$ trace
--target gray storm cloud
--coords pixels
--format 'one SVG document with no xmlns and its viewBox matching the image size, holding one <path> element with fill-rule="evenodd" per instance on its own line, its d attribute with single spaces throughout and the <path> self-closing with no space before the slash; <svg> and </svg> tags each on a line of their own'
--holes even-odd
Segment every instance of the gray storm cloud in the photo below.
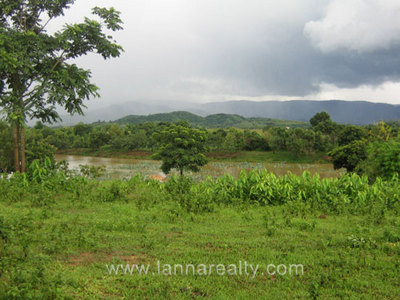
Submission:
<svg viewBox="0 0 400 300">
<path fill-rule="evenodd" d="M 235 97 L 260 97 L 267 95 L 303 97 L 318 92 L 322 83 L 349 88 L 365 85 L 378 85 L 387 81 L 398 82 L 400 78 L 400 12 L 398 0 L 305 0 L 301 1 L 285 0 L 138 0 L 134 1 L 118 0 L 113 1 L 101 0 L 96 1 L 78 0 L 66 17 L 54 26 L 60 25 L 64 21 L 72 22 L 81 20 L 89 13 L 92 6 L 112 6 L 121 11 L 125 25 L 124 30 L 116 35 L 116 39 L 125 49 L 125 53 L 118 59 L 104 62 L 99 58 L 92 56 L 80 59 L 80 64 L 92 70 L 94 80 L 101 88 L 103 104 L 140 100 L 193 101 L 218 101 Z"/>
<path fill-rule="evenodd" d="M 397 0 L 369 0 L 365 1 L 355 0 L 334 0 L 328 5 L 322 18 L 316 21 L 311 21 L 306 24 L 305 28 L 305 32 L 315 46 L 325 53 L 334 51 L 340 49 L 347 49 L 356 51 L 361 53 L 384 49 L 390 49 L 393 44 L 399 44 L 400 40 L 400 2 Z"/>
</svg>

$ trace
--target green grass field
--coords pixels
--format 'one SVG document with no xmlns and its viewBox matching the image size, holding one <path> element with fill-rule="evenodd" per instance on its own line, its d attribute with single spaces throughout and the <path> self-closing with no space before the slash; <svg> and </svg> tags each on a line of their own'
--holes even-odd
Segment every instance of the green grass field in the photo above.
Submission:
<svg viewBox="0 0 400 300">
<path fill-rule="evenodd" d="M 257 196 L 253 202 L 239 201 L 229 197 L 219 203 L 206 202 L 204 195 L 211 193 L 200 183 L 190 187 L 191 194 L 187 194 L 180 184 L 172 181 L 165 186 L 152 181 L 106 182 L 87 181 L 77 178 L 57 183 L 58 178 L 25 187 L 18 182 L 0 182 L 3 193 L 0 197 L 0 299 L 51 299 L 58 298 L 81 299 L 189 299 L 197 298 L 216 299 L 289 299 L 296 298 L 333 299 L 338 298 L 395 299 L 400 293 L 400 221 L 397 201 L 384 198 L 388 204 L 384 208 L 364 200 L 348 198 L 356 189 L 373 193 L 376 200 L 384 194 L 389 197 L 398 192 L 398 186 L 389 184 L 367 186 L 354 177 L 342 180 L 335 179 L 323 181 L 318 189 L 324 189 L 324 184 L 332 185 L 328 193 L 334 193 L 334 186 L 343 187 L 343 191 L 337 195 L 335 207 L 313 204 L 312 200 L 296 201 L 297 191 L 290 191 L 280 205 L 263 205 Z M 238 266 L 240 261 L 259 266 L 257 274 L 218 275 L 215 270 L 210 274 L 158 274 L 157 261 L 162 266 L 180 264 Z M 110 265 L 149 264 L 149 274 L 108 274 Z M 296 275 L 267 274 L 268 264 L 289 266 L 303 264 L 304 273 Z M 318 185 L 318 178 L 287 178 L 303 185 L 303 190 L 312 183 Z M 263 179 L 244 176 L 237 191 L 246 191 L 245 182 Z M 271 194 L 269 201 L 273 201 L 278 194 Z M 283 179 L 276 183 L 284 186 Z M 274 177 L 265 177 L 271 182 Z"/>
<path fill-rule="evenodd" d="M 367 217 L 329 216 L 320 220 L 317 214 L 309 214 L 299 217 L 287 217 L 281 208 L 221 209 L 216 212 L 203 215 L 178 214 L 171 205 L 157 206 L 147 210 L 141 210 L 133 203 L 116 203 L 81 205 L 62 202 L 50 208 L 32 208 L 25 203 L 9 206 L 1 205 L 2 219 L 12 220 L 18 231 L 13 238 L 12 257 L 15 261 L 26 260 L 14 276 L 18 277 L 21 296 L 40 296 L 44 289 L 50 295 L 75 298 L 144 298 L 189 299 L 196 297 L 235 299 L 312 297 L 331 298 L 393 298 L 400 293 L 399 280 L 399 268 L 400 242 L 392 243 L 385 233 L 400 225 L 398 218 L 389 217 L 383 225 L 371 225 Z M 264 272 L 268 264 L 304 264 L 304 275 L 294 276 L 267 275 L 245 276 L 220 276 L 213 274 L 209 276 L 119 275 L 109 275 L 105 264 L 151 264 L 154 272 L 157 260 L 164 264 L 236 264 L 240 261 L 258 264 Z M 3 276 L 7 279 L 7 269 L 3 268 Z"/>
</svg>

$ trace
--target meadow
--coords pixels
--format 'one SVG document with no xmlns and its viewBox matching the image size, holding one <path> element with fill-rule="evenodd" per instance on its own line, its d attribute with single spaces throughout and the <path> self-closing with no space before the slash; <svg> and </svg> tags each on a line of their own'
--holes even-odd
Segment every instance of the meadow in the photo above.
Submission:
<svg viewBox="0 0 400 300">
<path fill-rule="evenodd" d="M 140 175 L 127 180 L 92 180 L 65 170 L 52 171 L 37 165 L 30 175 L 16 175 L 9 180 L 0 179 L 0 299 L 50 299 L 59 298 L 82 299 L 150 299 L 154 298 L 175 299 L 233 299 L 264 298 L 279 299 L 300 298 L 327 299 L 340 298 L 395 299 L 400 292 L 399 276 L 400 256 L 399 178 L 369 184 L 367 178 L 354 175 L 322 179 L 307 172 L 301 176 L 289 175 L 279 177 L 264 171 L 243 172 L 236 178 L 229 175 L 213 180 L 194 181 L 187 177 L 173 177 L 164 183 L 143 179 Z M 259 272 L 254 276 L 245 273 L 233 275 L 204 274 L 157 274 L 157 261 L 162 264 L 229 265 L 244 262 L 259 266 Z M 112 264 L 116 265 L 149 264 L 151 273 L 147 274 L 110 274 L 108 268 Z M 269 264 L 281 265 L 300 264 L 304 266 L 303 274 L 270 274 L 265 272 Z"/>
</svg>

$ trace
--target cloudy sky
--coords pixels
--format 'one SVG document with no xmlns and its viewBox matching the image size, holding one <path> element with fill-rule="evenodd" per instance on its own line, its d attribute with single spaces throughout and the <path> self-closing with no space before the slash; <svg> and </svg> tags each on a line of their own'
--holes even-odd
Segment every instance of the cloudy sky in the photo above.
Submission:
<svg viewBox="0 0 400 300">
<path fill-rule="evenodd" d="M 93 101 L 88 107 L 95 107 L 131 101 L 172 101 L 203 102 L 246 99 L 251 100 L 283 100 L 300 99 L 327 100 L 331 99 L 362 100 L 400 104 L 400 0 L 394 0 L 147 0 L 78 0 L 63 19 L 51 24 L 52 31 L 64 22 L 78 22 L 88 15 L 92 6 L 114 7 L 121 12 L 125 29 L 114 36 L 126 50 L 120 58 L 104 61 L 100 57 L 92 56 L 79 59 L 79 65 L 92 70 L 94 82 L 101 87 L 101 101 Z"/>
</svg>

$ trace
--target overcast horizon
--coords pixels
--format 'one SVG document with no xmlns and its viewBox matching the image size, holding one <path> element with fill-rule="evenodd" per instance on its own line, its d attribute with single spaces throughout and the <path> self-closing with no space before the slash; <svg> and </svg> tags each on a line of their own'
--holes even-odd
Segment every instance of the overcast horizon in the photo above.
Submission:
<svg viewBox="0 0 400 300">
<path fill-rule="evenodd" d="M 105 61 L 100 57 L 92 55 L 79 59 L 77 64 L 92 71 L 94 82 L 100 87 L 101 100 L 85 102 L 90 109 L 128 102 L 186 102 L 197 103 L 233 100 L 328 100 L 332 99 L 349 100 L 360 100 L 400 104 L 400 7 L 400 1 L 392 0 L 305 0 L 300 3 L 287 0 L 225 0 L 215 1 L 173 0 L 99 1 L 77 0 L 64 17 L 49 24 L 49 30 L 54 30 L 64 23 L 81 22 L 94 6 L 113 7 L 121 12 L 121 17 L 124 22 L 124 30 L 113 34 L 118 43 L 126 49 L 120 58 Z"/>
</svg>

